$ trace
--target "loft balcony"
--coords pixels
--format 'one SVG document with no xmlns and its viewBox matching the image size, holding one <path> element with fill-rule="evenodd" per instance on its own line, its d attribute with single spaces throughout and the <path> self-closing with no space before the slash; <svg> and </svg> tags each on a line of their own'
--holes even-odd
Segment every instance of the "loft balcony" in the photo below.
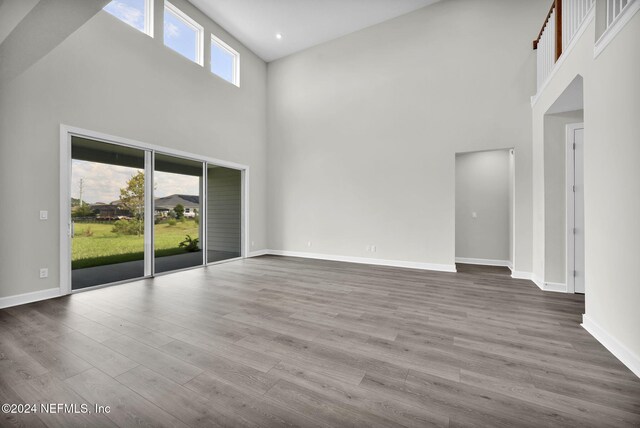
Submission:
<svg viewBox="0 0 640 428">
<path fill-rule="evenodd" d="M 604 50 L 606 46 L 640 8 L 640 0 L 554 0 L 544 20 L 540 31 L 533 43 L 533 49 L 537 51 L 537 92 L 534 99 L 538 97 L 566 56 L 569 55 L 575 42 L 584 31 L 588 23 L 595 19 L 596 39 L 594 43 L 594 56 L 596 57 Z"/>
</svg>

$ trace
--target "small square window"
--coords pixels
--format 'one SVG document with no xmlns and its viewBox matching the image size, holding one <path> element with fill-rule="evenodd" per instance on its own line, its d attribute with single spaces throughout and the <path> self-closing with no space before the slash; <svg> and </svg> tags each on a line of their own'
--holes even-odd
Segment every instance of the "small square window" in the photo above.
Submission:
<svg viewBox="0 0 640 428">
<path fill-rule="evenodd" d="M 212 35 L 211 38 L 211 71 L 218 76 L 239 87 L 239 61 L 240 57 L 238 53 L 223 41 Z"/>
<path fill-rule="evenodd" d="M 179 53 L 188 59 L 202 66 L 203 64 L 203 27 L 174 6 L 165 0 L 164 19 L 164 45 Z"/>
<path fill-rule="evenodd" d="M 102 9 L 129 25 L 153 37 L 153 0 L 113 0 Z"/>
</svg>

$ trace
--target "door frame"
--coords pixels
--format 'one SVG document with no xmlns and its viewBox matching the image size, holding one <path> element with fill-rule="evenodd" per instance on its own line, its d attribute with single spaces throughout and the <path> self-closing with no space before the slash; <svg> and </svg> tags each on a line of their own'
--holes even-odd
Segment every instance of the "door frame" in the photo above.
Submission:
<svg viewBox="0 0 640 428">
<path fill-rule="evenodd" d="M 579 129 L 584 129 L 584 123 L 573 123 L 566 125 L 566 148 L 565 155 L 566 173 L 565 177 L 566 205 L 566 283 L 567 293 L 575 293 L 575 279 L 573 274 L 575 267 L 575 238 L 573 230 L 575 227 L 575 194 L 573 190 L 575 182 L 574 150 L 573 145 L 575 141 L 575 132 Z"/>
<path fill-rule="evenodd" d="M 135 281 L 156 276 L 153 270 L 153 256 L 150 265 L 151 271 L 148 276 L 146 265 L 144 277 L 75 290 L 71 288 L 71 217 L 71 208 L 70 204 L 72 171 L 71 140 L 75 136 L 137 149 L 145 150 L 145 173 L 149 167 L 153 170 L 153 162 L 147 162 L 148 156 L 152 161 L 156 152 L 202 162 L 205 170 L 211 164 L 241 171 L 241 258 L 246 258 L 250 247 L 249 242 L 249 166 L 152 144 L 67 125 L 61 123 L 60 128 L 60 218 L 59 222 L 60 240 L 60 295 L 66 295 L 117 284 Z M 147 212 L 153 217 L 153 201 L 152 180 L 147 182 L 144 187 L 151 188 L 150 198 L 146 202 L 145 208 L 152 210 Z M 145 251 L 150 251 L 153 255 L 153 234 L 145 234 Z M 203 180 L 203 211 L 201 215 L 201 221 L 206 215 L 206 193 L 207 185 L 205 176 Z M 206 261 L 206 253 L 203 254 L 203 264 L 193 268 L 199 268 L 209 265 Z M 203 240 L 206 241 L 206 227 L 203 231 Z M 145 221 L 145 233 L 149 222 Z M 207 245 L 203 241 L 203 253 Z M 145 266 L 149 261 L 145 260 Z"/>
</svg>

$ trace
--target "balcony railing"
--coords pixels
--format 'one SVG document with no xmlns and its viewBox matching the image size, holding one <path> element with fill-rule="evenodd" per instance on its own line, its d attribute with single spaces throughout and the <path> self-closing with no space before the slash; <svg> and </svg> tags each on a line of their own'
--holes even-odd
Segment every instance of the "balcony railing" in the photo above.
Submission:
<svg viewBox="0 0 640 428">
<path fill-rule="evenodd" d="M 563 22 L 562 20 L 563 29 L 562 38 L 563 42 L 562 46 L 564 51 L 572 40 L 583 22 L 591 8 L 594 4 L 596 0 L 562 0 L 563 14 Z"/>
<path fill-rule="evenodd" d="M 563 51 L 567 48 L 575 36 L 594 4 L 596 0 L 555 0 L 549 11 L 538 36 L 533 43 L 533 47 L 537 52 L 537 84 L 538 90 L 543 86 L 561 55 Z M 634 0 L 606 0 L 610 2 L 629 2 Z"/>
<path fill-rule="evenodd" d="M 634 0 L 607 0 L 606 7 L 606 27 L 608 28 L 614 23 L 616 19 Z"/>
</svg>

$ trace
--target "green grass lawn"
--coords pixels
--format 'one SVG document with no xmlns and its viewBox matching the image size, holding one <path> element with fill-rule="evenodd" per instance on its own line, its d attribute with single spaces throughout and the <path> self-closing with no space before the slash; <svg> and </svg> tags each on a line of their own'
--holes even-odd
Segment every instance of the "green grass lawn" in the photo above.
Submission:
<svg viewBox="0 0 640 428">
<path fill-rule="evenodd" d="M 119 235 L 112 232 L 113 224 L 89 223 L 75 223 L 75 235 L 72 241 L 72 269 L 76 269 L 144 259 L 144 240 L 143 236 Z M 184 249 L 178 247 L 188 234 L 193 238 L 198 237 L 199 227 L 194 220 L 187 220 L 183 222 L 178 222 L 174 227 L 167 224 L 155 224 L 155 251 L 156 257 L 160 257 L 185 253 Z"/>
</svg>

